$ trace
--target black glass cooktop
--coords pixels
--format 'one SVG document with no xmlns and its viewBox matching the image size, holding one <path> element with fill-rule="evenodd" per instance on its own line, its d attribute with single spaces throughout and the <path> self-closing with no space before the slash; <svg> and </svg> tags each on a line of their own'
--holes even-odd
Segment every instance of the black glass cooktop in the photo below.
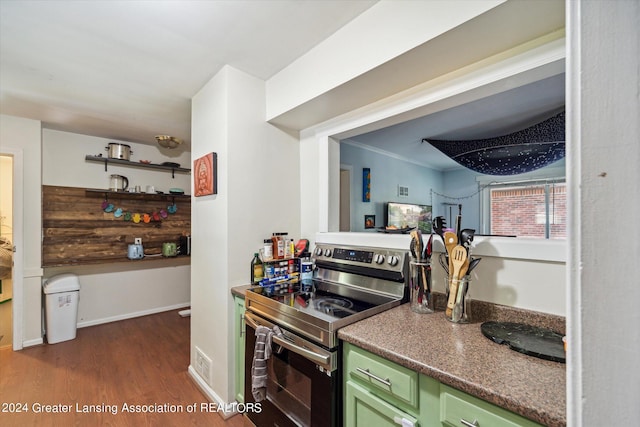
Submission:
<svg viewBox="0 0 640 427">
<path fill-rule="evenodd" d="M 268 293 L 263 289 L 255 288 L 251 290 L 280 303 L 294 308 L 301 312 L 329 321 L 345 318 L 349 316 L 377 306 L 378 304 L 361 300 L 353 297 L 346 297 L 330 291 L 319 289 L 315 286 L 309 288 L 309 290 L 302 290 L 301 286 L 297 285 L 291 289 L 282 289 L 276 292 Z"/>
</svg>

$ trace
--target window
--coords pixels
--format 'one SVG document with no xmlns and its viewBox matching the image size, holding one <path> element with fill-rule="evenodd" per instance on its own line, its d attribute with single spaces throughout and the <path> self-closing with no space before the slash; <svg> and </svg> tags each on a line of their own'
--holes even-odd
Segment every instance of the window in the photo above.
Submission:
<svg viewBox="0 0 640 427">
<path fill-rule="evenodd" d="M 499 235 L 514 235 L 520 237 L 555 239 L 566 239 L 566 220 L 567 216 L 566 195 L 566 184 L 562 182 L 533 182 L 489 184 L 490 234 Z"/>
</svg>

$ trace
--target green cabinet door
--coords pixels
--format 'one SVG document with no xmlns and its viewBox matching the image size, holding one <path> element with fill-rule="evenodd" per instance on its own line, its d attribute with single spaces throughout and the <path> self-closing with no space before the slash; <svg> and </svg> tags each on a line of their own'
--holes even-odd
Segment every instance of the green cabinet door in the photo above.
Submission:
<svg viewBox="0 0 640 427">
<path fill-rule="evenodd" d="M 234 296 L 235 308 L 234 312 L 235 316 L 234 328 L 235 334 L 235 352 L 236 356 L 235 361 L 235 379 L 236 401 L 239 403 L 244 403 L 244 359 L 245 349 L 244 324 L 245 302 L 244 298 L 238 296 Z"/>
<path fill-rule="evenodd" d="M 386 427 L 399 426 L 410 427 L 419 425 L 415 418 L 403 412 L 399 409 L 369 392 L 364 388 L 352 381 L 346 381 L 344 421 L 345 427 Z"/>
</svg>

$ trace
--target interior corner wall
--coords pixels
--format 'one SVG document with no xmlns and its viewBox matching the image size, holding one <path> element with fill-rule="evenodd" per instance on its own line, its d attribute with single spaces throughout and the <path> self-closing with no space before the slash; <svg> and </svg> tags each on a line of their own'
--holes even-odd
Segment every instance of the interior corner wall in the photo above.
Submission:
<svg viewBox="0 0 640 427">
<path fill-rule="evenodd" d="M 192 199 L 191 314 L 191 367 L 195 366 L 195 346 L 213 361 L 210 378 L 203 378 L 214 397 L 224 403 L 233 402 L 235 393 L 234 374 L 235 361 L 233 327 L 233 300 L 230 289 L 235 286 L 248 284 L 250 280 L 249 264 L 253 255 L 272 232 L 287 231 L 290 237 L 296 239 L 300 237 L 300 201 L 299 142 L 297 138 L 265 122 L 265 93 L 264 82 L 226 65 L 192 99 L 192 161 L 210 152 L 217 152 L 217 194 Z"/>
<path fill-rule="evenodd" d="M 442 172 L 362 148 L 343 142 L 340 146 L 340 163 L 353 166 L 351 181 L 351 232 L 368 231 L 375 232 L 375 230 L 364 230 L 364 215 L 375 215 L 375 227 L 385 226 L 385 203 L 390 201 L 430 205 L 433 203 L 431 190 L 442 193 Z M 371 168 L 371 197 L 370 202 L 363 202 L 362 197 L 363 180 L 362 175 L 362 168 Z M 398 192 L 398 185 L 409 187 L 409 197 L 399 197 Z"/>
<path fill-rule="evenodd" d="M 299 195 L 300 199 L 301 229 L 301 238 L 306 238 L 312 243 L 314 242 L 316 233 L 321 230 L 320 225 L 320 218 L 321 210 L 320 195 L 317 189 L 319 188 L 320 170 L 319 154 L 320 148 L 315 135 L 313 132 L 302 132 L 300 139 L 300 157 L 299 162 L 301 170 L 300 175 L 300 186 Z"/>
<path fill-rule="evenodd" d="M 640 100 L 638 96 L 640 59 L 637 53 L 640 49 L 640 3 L 636 1 L 567 1 L 567 10 L 569 34 L 567 80 L 567 163 L 569 206 L 569 249 L 567 303 L 568 316 L 567 321 L 568 344 L 567 363 L 567 425 L 588 427 L 637 425 L 640 414 L 640 369 L 636 366 L 640 351 L 639 315 L 637 304 L 640 299 L 640 288 L 633 278 L 635 263 L 640 257 L 638 212 L 640 200 L 637 184 L 640 180 L 640 170 L 637 165 L 640 158 Z M 616 232 L 606 232 L 607 225 Z"/>
<path fill-rule="evenodd" d="M 191 282 L 191 367 L 195 366 L 196 346 L 215 363 L 210 378 L 201 378 L 218 394 L 218 398 L 227 402 L 230 396 L 227 392 L 233 372 L 225 345 L 228 341 L 228 334 L 230 307 L 227 303 L 228 295 L 228 241 L 229 235 L 227 173 L 228 167 L 227 114 L 228 68 L 223 68 L 192 98 L 192 161 L 211 152 L 217 153 L 217 194 L 203 197 L 192 197 L 192 223 Z"/>
<path fill-rule="evenodd" d="M 22 331 L 25 345 L 37 344 L 42 342 L 41 328 L 41 281 L 42 277 L 41 260 L 41 161 L 42 157 L 41 146 L 41 125 L 40 121 L 4 115 L 0 115 L 0 152 L 4 148 L 14 149 L 22 151 L 24 161 L 23 166 L 23 246 L 22 250 L 23 260 L 23 270 L 15 273 L 22 274 L 23 286 L 22 316 L 23 320 Z M 14 229 L 14 236 L 21 230 Z"/>
</svg>

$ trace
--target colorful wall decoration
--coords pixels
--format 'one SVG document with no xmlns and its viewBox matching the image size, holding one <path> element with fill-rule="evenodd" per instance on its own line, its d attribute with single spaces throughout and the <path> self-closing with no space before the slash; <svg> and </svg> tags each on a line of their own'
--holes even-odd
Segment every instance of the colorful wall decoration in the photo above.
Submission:
<svg viewBox="0 0 640 427">
<path fill-rule="evenodd" d="M 217 153 L 210 153 L 195 160 L 193 169 L 194 177 L 194 195 L 197 197 L 215 194 L 217 194 Z"/>
<path fill-rule="evenodd" d="M 363 168 L 363 180 L 362 197 L 362 201 L 365 202 L 370 202 L 371 198 L 370 194 L 371 188 L 371 175 L 370 168 Z"/>
</svg>

